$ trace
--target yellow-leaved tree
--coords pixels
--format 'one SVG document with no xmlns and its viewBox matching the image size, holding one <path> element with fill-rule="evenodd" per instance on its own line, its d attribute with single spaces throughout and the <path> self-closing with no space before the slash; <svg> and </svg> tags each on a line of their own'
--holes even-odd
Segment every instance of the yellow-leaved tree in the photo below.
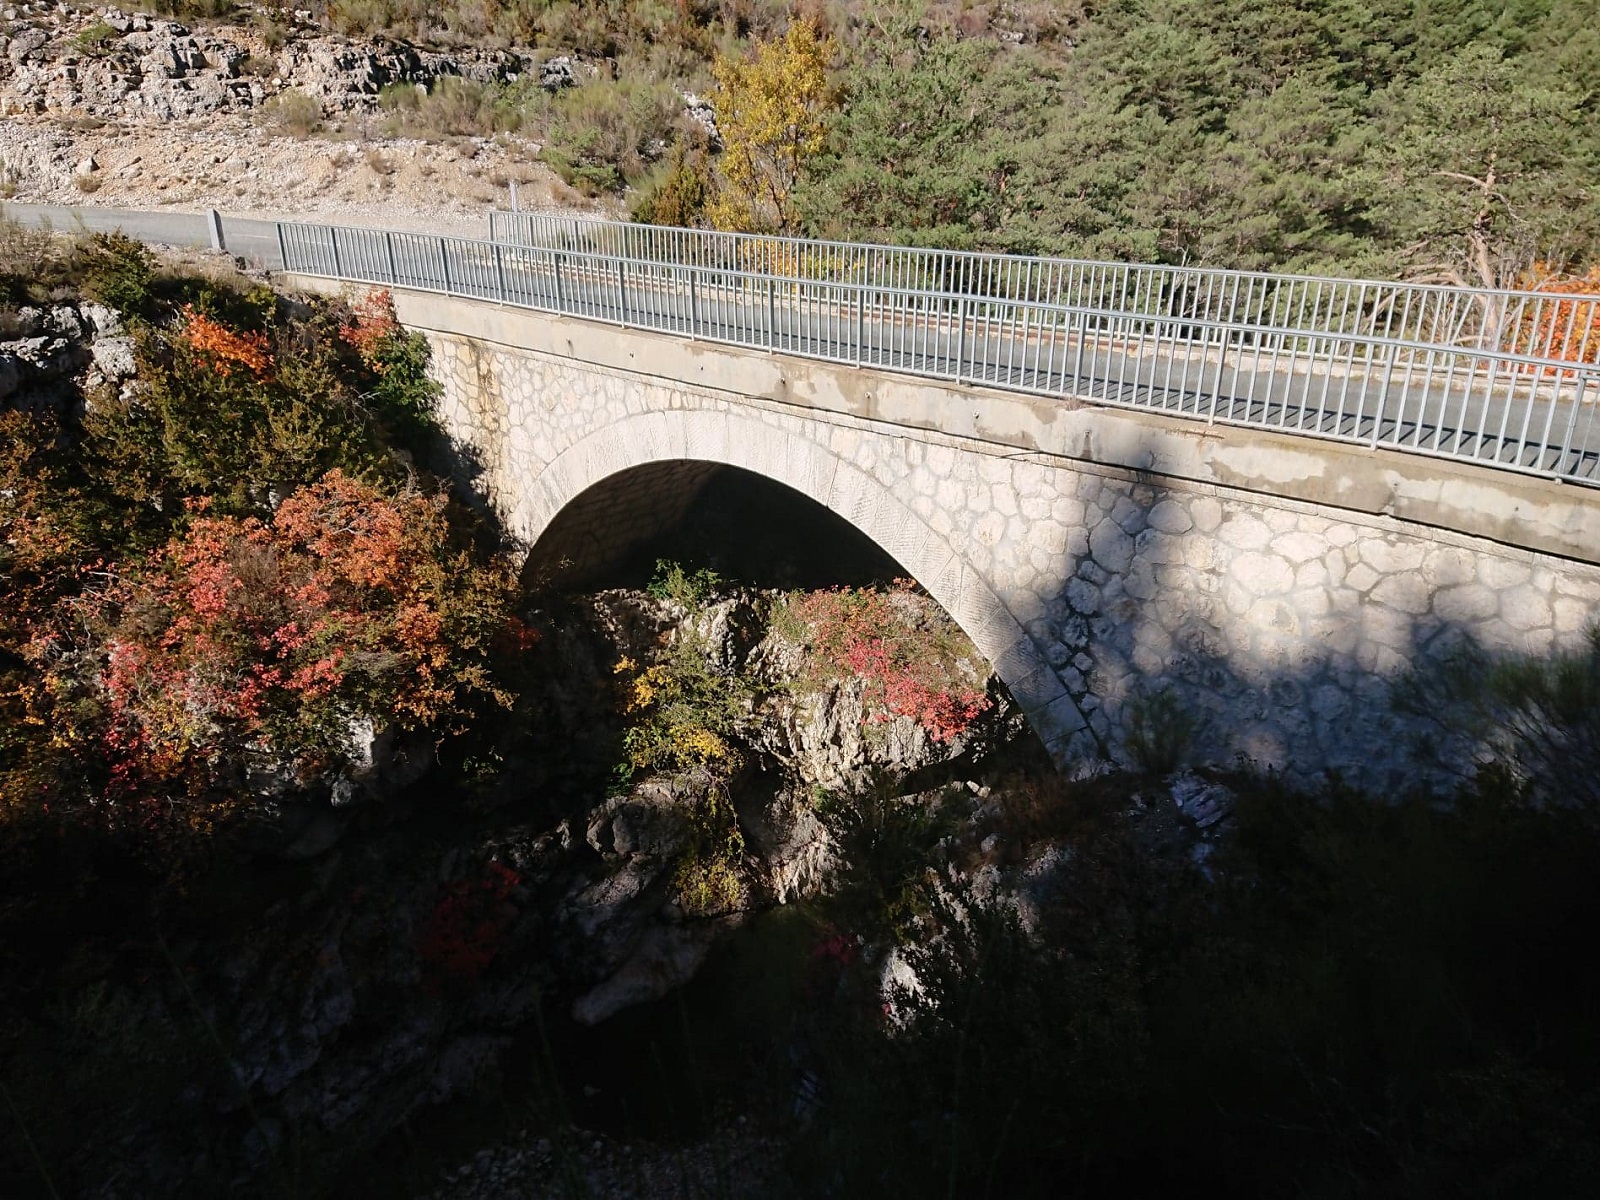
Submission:
<svg viewBox="0 0 1600 1200">
<path fill-rule="evenodd" d="M 756 45 L 754 57 L 740 60 L 719 57 L 712 67 L 716 79 L 715 106 L 724 148 L 718 163 L 718 189 L 707 213 L 716 229 L 763 233 L 794 233 L 799 228 L 792 201 L 795 186 L 808 161 L 823 149 L 829 117 L 837 105 L 837 96 L 828 79 L 828 67 L 837 45 L 808 20 L 795 20 L 782 38 Z"/>
</svg>

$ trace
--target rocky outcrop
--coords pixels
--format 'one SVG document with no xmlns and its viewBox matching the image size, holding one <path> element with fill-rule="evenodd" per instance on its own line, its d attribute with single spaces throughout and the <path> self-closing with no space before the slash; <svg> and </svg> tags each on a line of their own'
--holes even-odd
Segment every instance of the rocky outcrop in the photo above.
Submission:
<svg viewBox="0 0 1600 1200">
<path fill-rule="evenodd" d="M 0 309 L 0 407 L 29 411 L 59 411 L 85 390 L 105 386 L 119 387 L 135 375 L 134 345 L 115 312 L 101 304 L 86 304 Z"/>
<path fill-rule="evenodd" d="M 941 744 L 910 718 L 868 713 L 864 681 L 854 678 L 819 686 L 808 683 L 811 651 L 769 628 L 764 613 L 778 598 L 751 590 L 693 610 L 631 592 L 605 592 L 592 599 L 592 619 L 630 655 L 647 661 L 657 643 L 690 642 L 721 672 L 753 682 L 757 691 L 738 730 L 745 769 L 730 787 L 745 858 L 739 867 L 750 898 L 746 909 L 687 915 L 677 901 L 672 878 L 690 843 L 707 782 L 693 775 L 655 776 L 595 806 L 587 815 L 583 840 L 596 855 L 561 903 L 562 922 L 580 948 L 574 955 L 590 985 L 574 1000 L 573 1017 L 585 1024 L 597 1023 L 628 1006 L 660 997 L 689 980 L 720 936 L 755 909 L 805 898 L 824 885 L 838 855 L 813 803 L 817 793 L 861 789 L 877 777 L 901 778 L 961 756 L 968 748 L 967 737 Z M 910 596 L 907 603 L 932 603 Z"/>
<path fill-rule="evenodd" d="M 446 54 L 379 40 L 359 43 L 298 28 L 279 50 L 270 50 L 254 31 L 223 26 L 197 31 L 177 22 L 109 8 L 99 15 L 56 13 L 13 25 L 0 40 L 0 114 L 57 111 L 109 119 L 157 122 L 259 107 L 272 97 L 291 88 L 313 98 L 329 113 L 374 109 L 383 88 L 396 84 L 430 88 L 438 79 L 453 76 L 484 82 L 515 81 L 530 63 L 525 54 L 499 50 L 467 50 Z M 570 58 L 551 77 L 576 79 Z"/>
</svg>

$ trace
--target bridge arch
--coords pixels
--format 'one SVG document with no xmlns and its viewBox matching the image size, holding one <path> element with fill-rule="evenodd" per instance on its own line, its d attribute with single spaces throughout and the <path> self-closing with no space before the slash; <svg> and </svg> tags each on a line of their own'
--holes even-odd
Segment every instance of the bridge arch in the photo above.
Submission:
<svg viewBox="0 0 1600 1200">
<path fill-rule="evenodd" d="M 553 552 L 545 536 L 570 505 L 604 494 L 596 486 L 631 472 L 646 486 L 681 495 L 686 484 L 718 467 L 734 467 L 790 488 L 837 515 L 902 565 L 966 633 L 1006 685 L 1047 748 L 1060 760 L 1087 728 L 1076 704 L 1016 617 L 961 553 L 880 482 L 819 443 L 753 418 L 721 410 L 671 409 L 627 416 L 600 427 L 568 446 L 544 467 L 520 500 L 519 524 L 534 545 L 530 565 Z"/>
</svg>

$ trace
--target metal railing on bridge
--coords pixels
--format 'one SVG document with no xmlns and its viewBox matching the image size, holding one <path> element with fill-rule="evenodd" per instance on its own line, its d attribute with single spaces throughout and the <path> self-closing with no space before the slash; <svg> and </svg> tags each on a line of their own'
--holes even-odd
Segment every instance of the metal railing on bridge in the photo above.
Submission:
<svg viewBox="0 0 1600 1200">
<path fill-rule="evenodd" d="M 288 269 L 377 285 L 426 289 L 748 347 L 1056 398 L 1062 397 L 1463 460 L 1592 485 L 1600 484 L 1600 297 L 1053 259 L 763 237 L 528 214 L 495 213 L 488 241 L 316 225 L 281 225 L 279 242 Z"/>
</svg>

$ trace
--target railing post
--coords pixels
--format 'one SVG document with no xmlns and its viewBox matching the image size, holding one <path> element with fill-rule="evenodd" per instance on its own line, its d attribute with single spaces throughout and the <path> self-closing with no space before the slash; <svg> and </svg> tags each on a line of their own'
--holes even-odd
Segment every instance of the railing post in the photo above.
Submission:
<svg viewBox="0 0 1600 1200">
<path fill-rule="evenodd" d="M 438 240 L 438 246 L 445 293 L 448 295 L 453 294 L 452 284 L 449 271 L 446 240 L 442 235 Z"/>
<path fill-rule="evenodd" d="M 280 254 L 281 268 L 286 271 L 290 270 L 286 241 L 285 228 L 283 222 L 276 222 L 276 233 Z"/>
<path fill-rule="evenodd" d="M 619 305 L 622 323 L 626 328 L 630 322 L 626 286 L 626 274 L 622 260 L 619 258 L 615 263 L 619 292 Z"/>
<path fill-rule="evenodd" d="M 330 226 L 331 243 L 334 262 L 334 274 L 339 277 L 344 277 L 338 239 L 338 227 Z"/>
<path fill-rule="evenodd" d="M 964 294 L 960 299 L 958 311 L 957 350 L 955 382 L 959 387 L 963 381 L 965 350 L 965 336 L 967 320 L 968 299 Z"/>
<path fill-rule="evenodd" d="M 567 311 L 567 306 L 562 285 L 562 276 L 561 269 L 562 255 L 558 252 L 552 251 L 553 275 L 557 309 L 563 312 Z"/>
<path fill-rule="evenodd" d="M 862 365 L 863 357 L 862 353 L 864 329 L 864 303 L 865 291 L 864 286 L 857 294 L 855 340 L 855 364 L 858 369 Z"/>
<path fill-rule="evenodd" d="M 390 282 L 395 285 L 399 284 L 397 265 L 393 242 L 392 232 L 386 230 L 384 235 L 387 263 L 389 271 Z"/>
<path fill-rule="evenodd" d="M 507 302 L 508 298 L 501 247 L 497 241 L 493 246 L 496 275 L 498 301 L 503 304 Z"/>
<path fill-rule="evenodd" d="M 775 286 L 774 281 L 769 274 L 766 281 L 767 325 L 767 347 L 769 351 L 774 348 L 776 340 L 775 301 Z"/>
<path fill-rule="evenodd" d="M 1394 361 L 1396 356 L 1395 348 L 1391 346 L 1387 348 L 1384 367 L 1384 372 L 1377 399 L 1377 408 L 1370 445 L 1373 450 L 1379 446 L 1383 418 L 1387 405 L 1389 388 L 1392 381 Z M 1397 441 L 1400 430 L 1398 420 L 1396 433 Z"/>
<path fill-rule="evenodd" d="M 698 304 L 696 280 L 698 272 L 691 268 L 689 275 L 690 307 L 691 324 L 690 329 L 690 335 L 692 339 L 698 336 Z"/>
<path fill-rule="evenodd" d="M 1576 394 L 1573 399 L 1571 412 L 1563 439 L 1562 448 L 1554 466 L 1553 474 L 1557 482 L 1562 482 L 1565 477 L 1565 464 L 1571 449 L 1571 445 L 1588 386 L 1592 379 L 1600 380 L 1600 376 L 1590 376 L 1586 374 L 1579 374 Z M 1558 377 L 1555 387 L 1559 396 L 1559 377 Z"/>
</svg>

